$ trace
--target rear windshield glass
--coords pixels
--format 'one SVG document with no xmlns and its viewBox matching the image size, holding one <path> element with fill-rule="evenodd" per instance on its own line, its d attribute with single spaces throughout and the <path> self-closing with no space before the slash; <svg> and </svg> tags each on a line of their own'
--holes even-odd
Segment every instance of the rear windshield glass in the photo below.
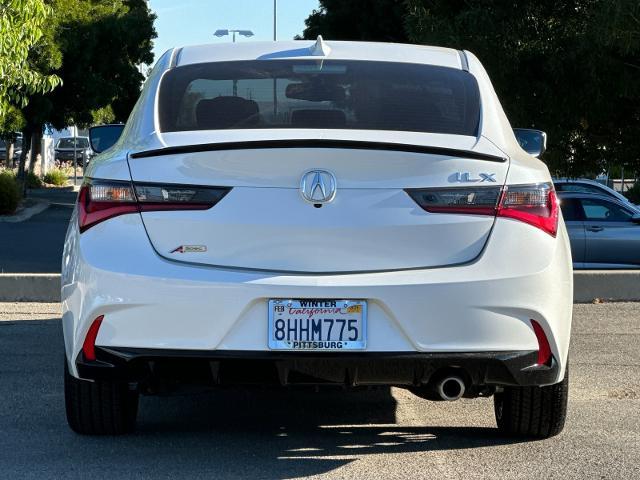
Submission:
<svg viewBox="0 0 640 480">
<path fill-rule="evenodd" d="M 74 138 L 61 138 L 58 143 L 57 148 L 74 148 Z M 87 138 L 76 138 L 76 148 L 88 148 L 89 143 Z"/>
<path fill-rule="evenodd" d="M 166 73 L 161 84 L 159 98 L 160 129 L 164 132 L 221 129 L 293 128 L 392 130 L 467 135 L 476 136 L 480 113 L 479 91 L 475 78 L 467 72 L 447 67 L 402 63 L 361 61 L 255 60 L 197 64 L 174 68 Z"/>
</svg>

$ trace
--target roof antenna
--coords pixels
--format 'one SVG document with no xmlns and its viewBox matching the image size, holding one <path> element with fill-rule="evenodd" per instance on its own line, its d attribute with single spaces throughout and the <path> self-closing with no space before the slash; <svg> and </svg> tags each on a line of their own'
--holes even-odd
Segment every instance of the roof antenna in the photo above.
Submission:
<svg viewBox="0 0 640 480">
<path fill-rule="evenodd" d="M 310 47 L 310 54 L 314 56 L 321 56 L 325 57 L 329 55 L 331 49 L 324 41 L 321 35 L 318 35 L 316 43 Z"/>
</svg>

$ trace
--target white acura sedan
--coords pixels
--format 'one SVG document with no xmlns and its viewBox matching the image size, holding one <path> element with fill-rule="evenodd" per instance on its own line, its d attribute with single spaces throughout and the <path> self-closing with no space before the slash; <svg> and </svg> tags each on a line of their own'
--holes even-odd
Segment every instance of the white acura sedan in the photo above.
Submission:
<svg viewBox="0 0 640 480">
<path fill-rule="evenodd" d="M 211 386 L 251 383 L 284 385 L 400 386 L 430 401 L 493 396 L 498 428 L 505 433 L 547 438 L 562 431 L 567 406 L 568 378 L 567 361 L 572 311 L 572 273 L 569 243 L 547 167 L 534 157 L 544 150 L 544 133 L 528 130 L 513 132 L 483 67 L 470 52 L 411 45 L 315 41 L 192 46 L 170 50 L 158 60 L 126 125 L 95 127 L 90 134 L 94 150 L 102 153 L 90 163 L 66 237 L 62 281 L 66 412 L 71 429 L 84 434 L 119 434 L 134 429 L 139 395 L 174 391 L 192 384 Z"/>
</svg>

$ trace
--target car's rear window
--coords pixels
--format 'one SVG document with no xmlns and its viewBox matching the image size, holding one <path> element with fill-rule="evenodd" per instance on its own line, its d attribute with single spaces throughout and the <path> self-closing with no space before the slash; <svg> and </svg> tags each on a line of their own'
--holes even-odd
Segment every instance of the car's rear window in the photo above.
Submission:
<svg viewBox="0 0 640 480">
<path fill-rule="evenodd" d="M 57 148 L 74 148 L 74 138 L 61 138 L 58 143 Z M 81 137 L 76 137 L 76 148 L 89 148 L 89 142 L 87 138 Z"/>
<path fill-rule="evenodd" d="M 295 128 L 390 130 L 468 135 L 476 136 L 480 114 L 480 102 L 477 82 L 471 73 L 452 68 L 418 64 L 364 61 L 255 60 L 196 64 L 174 68 L 166 73 L 161 83 L 159 95 L 160 130 L 165 132 L 222 129 Z"/>
</svg>

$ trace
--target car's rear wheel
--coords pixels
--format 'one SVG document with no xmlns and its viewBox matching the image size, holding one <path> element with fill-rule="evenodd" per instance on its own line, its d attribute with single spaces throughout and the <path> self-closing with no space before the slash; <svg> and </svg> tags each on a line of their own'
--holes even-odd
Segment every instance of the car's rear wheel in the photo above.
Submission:
<svg viewBox="0 0 640 480">
<path fill-rule="evenodd" d="M 66 360 L 64 383 L 66 414 L 68 423 L 71 429 L 80 434 L 99 435 L 116 435 L 132 432 L 135 427 L 138 405 L 138 393 L 130 390 L 126 382 L 104 381 L 98 381 L 92 382 L 75 378 L 69 372 Z"/>
<path fill-rule="evenodd" d="M 567 366 L 564 379 L 557 384 L 541 387 L 534 386 L 530 387 L 505 387 L 503 391 L 495 394 L 494 399 L 495 414 L 498 427 L 502 432 L 512 435 L 541 438 L 548 438 L 559 434 L 564 428 L 567 410 L 569 378 L 569 371 Z"/>
</svg>

